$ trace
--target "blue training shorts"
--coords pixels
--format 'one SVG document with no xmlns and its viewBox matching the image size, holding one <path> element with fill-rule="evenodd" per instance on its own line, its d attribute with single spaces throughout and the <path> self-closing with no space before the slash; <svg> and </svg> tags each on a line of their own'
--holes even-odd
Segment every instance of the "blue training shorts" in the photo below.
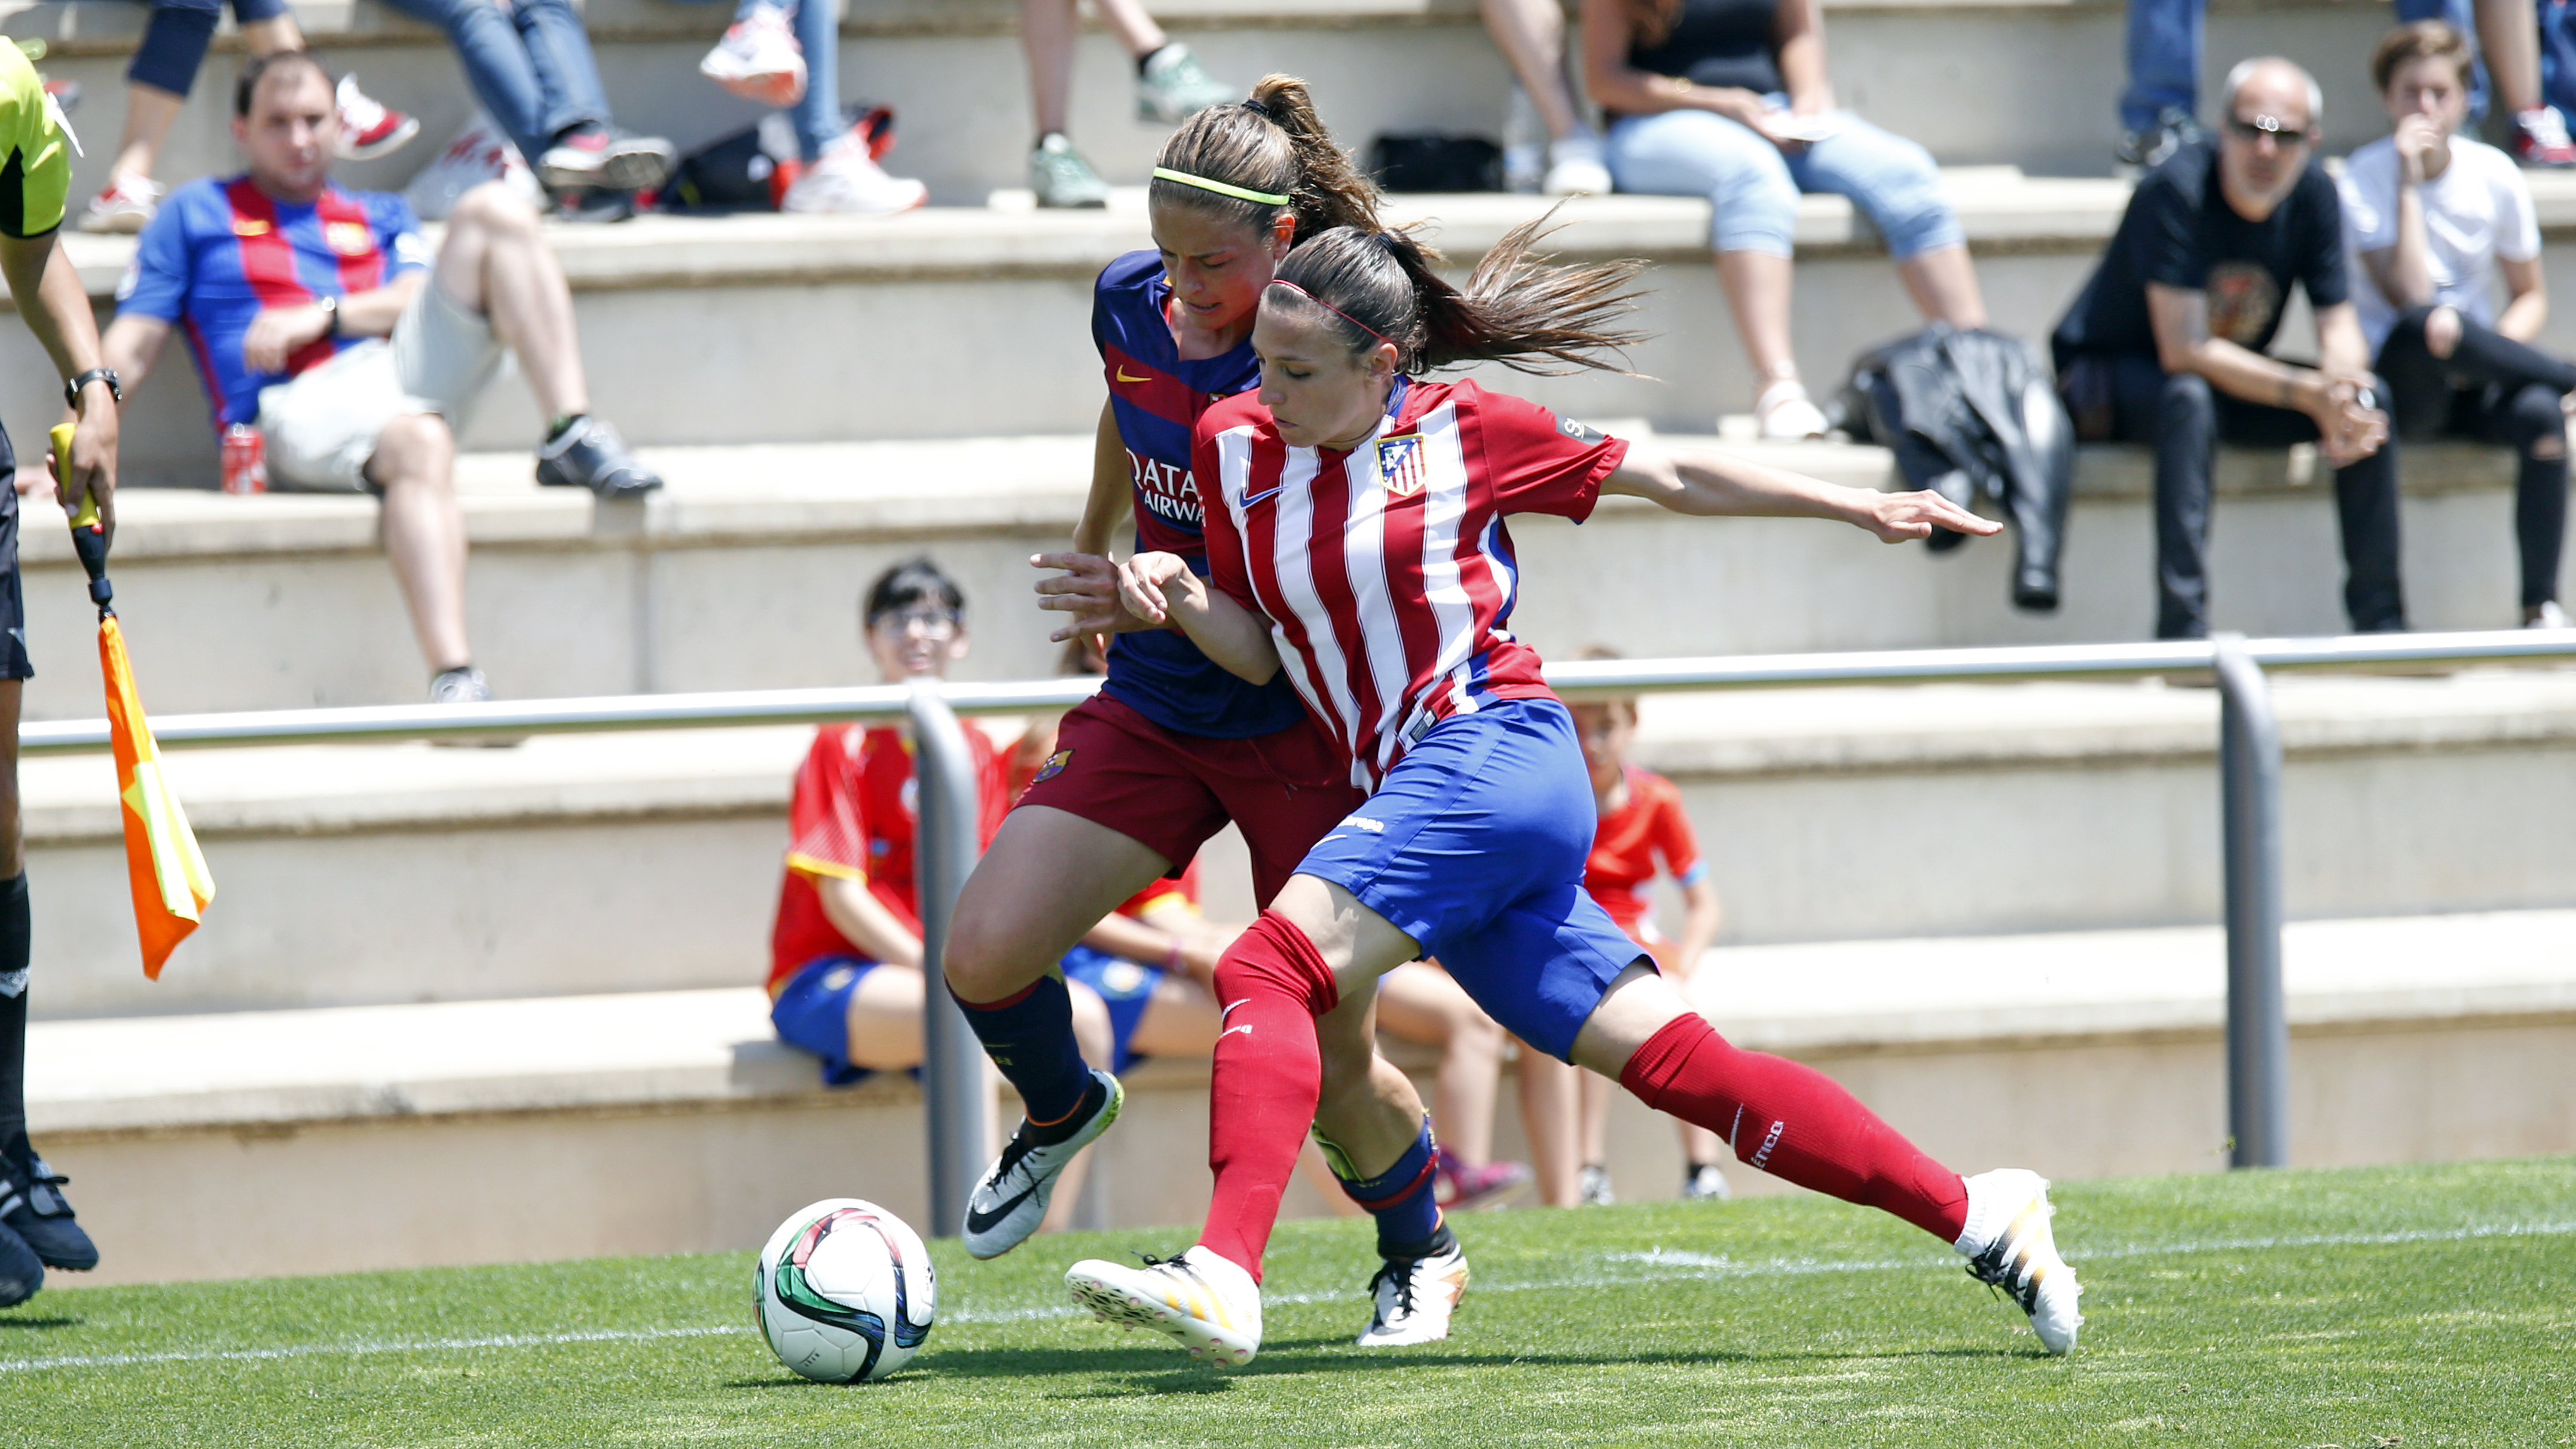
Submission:
<svg viewBox="0 0 2576 1449">
<path fill-rule="evenodd" d="M 1420 740 L 1368 799 L 1311 850 L 1297 870 L 1340 885 L 1434 956 L 1488 1014 L 1523 1041 L 1560 1059 L 1568 1059 L 1575 1036 L 1615 978 L 1632 963 L 1654 963 L 1585 891 L 1582 878 L 1597 826 L 1597 810 L 1570 713 L 1553 699 L 1508 700 L 1443 720 Z"/>
<path fill-rule="evenodd" d="M 1081 983 L 1099 995 L 1107 1007 L 1113 1031 L 1112 1074 L 1123 1074 L 1137 1058 L 1129 1045 L 1165 973 L 1163 967 L 1146 965 L 1077 944 L 1060 962 L 1066 980 Z"/>
<path fill-rule="evenodd" d="M 850 997 L 866 974 L 882 964 L 861 956 L 822 956 L 795 971 L 774 999 L 771 1016 L 779 1040 L 821 1058 L 821 1079 L 826 1086 L 847 1086 L 871 1075 L 870 1069 L 855 1066 L 848 1060 L 848 1013 Z"/>
</svg>

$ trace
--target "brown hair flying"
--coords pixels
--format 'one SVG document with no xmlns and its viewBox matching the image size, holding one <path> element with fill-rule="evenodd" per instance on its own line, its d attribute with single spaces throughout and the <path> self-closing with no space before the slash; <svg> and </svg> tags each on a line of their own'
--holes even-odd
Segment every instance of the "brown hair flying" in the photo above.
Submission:
<svg viewBox="0 0 2576 1449">
<path fill-rule="evenodd" d="M 1498 362 L 1523 372 L 1549 375 L 1585 367 L 1624 373 L 1628 369 L 1594 354 L 1623 351 L 1645 335 L 1615 325 L 1641 295 L 1632 287 L 1645 263 L 1622 261 L 1575 266 L 1534 266 L 1530 249 L 1552 230 L 1553 211 L 1511 230 L 1486 254 L 1462 289 L 1437 274 L 1443 257 L 1407 231 L 1371 232 L 1340 226 L 1299 244 L 1279 267 L 1277 275 L 1332 310 L 1316 310 L 1355 353 L 1381 337 L 1398 348 L 1398 370 L 1408 374 L 1483 361 Z M 1280 305 L 1309 306 L 1288 289 L 1272 289 L 1267 299 Z"/>
</svg>

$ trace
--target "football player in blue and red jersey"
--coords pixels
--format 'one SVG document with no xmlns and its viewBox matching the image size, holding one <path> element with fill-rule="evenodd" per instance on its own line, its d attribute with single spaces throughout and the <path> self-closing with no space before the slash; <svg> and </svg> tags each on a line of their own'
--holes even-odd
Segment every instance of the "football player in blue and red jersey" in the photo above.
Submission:
<svg viewBox="0 0 2576 1449">
<path fill-rule="evenodd" d="M 1106 1319 L 1168 1332 L 1196 1356 L 1239 1365 L 1259 1351 L 1261 1257 L 1322 1080 L 1315 1020 L 1398 964 L 1433 954 L 1492 1017 L 1537 1050 L 1616 1079 L 1650 1105 L 1721 1134 L 1745 1163 L 1810 1189 L 1888 1211 L 1952 1244 L 1977 1278 L 2010 1290 L 2049 1352 L 2071 1350 L 2080 1324 L 2075 1277 L 2054 1249 L 2045 1179 L 2020 1169 L 1964 1178 L 1928 1157 L 1821 1072 L 1726 1043 L 1583 888 L 1598 813 L 1572 720 L 1508 625 L 1519 582 L 1505 516 L 1545 512 L 1582 522 L 1605 493 L 1641 497 L 1682 515 L 1798 515 L 1851 522 L 1887 541 L 1998 530 L 1935 495 L 1840 487 L 1706 450 L 1656 456 L 1473 382 L 1419 382 L 1422 371 L 1476 361 L 1604 366 L 1637 264 L 1527 270 L 1522 264 L 1544 221 L 1508 234 L 1460 290 L 1438 276 L 1435 257 L 1406 234 L 1335 228 L 1299 245 L 1266 289 L 1253 332 L 1263 386 L 1208 409 L 1197 428 L 1193 470 L 1205 491 L 1206 574 L 1175 554 L 1140 553 L 1121 564 L 1121 610 L 1075 610 L 1078 628 L 1178 626 L 1243 681 L 1290 680 L 1369 798 L 1319 842 L 1216 971 L 1227 1022 L 1212 1059 L 1210 1151 L 1216 1186 L 1202 1235 L 1183 1255 L 1135 1269 L 1091 1259 L 1067 1274 L 1074 1297 Z"/>
<path fill-rule="evenodd" d="M 282 488 L 380 494 L 385 542 L 432 676 L 431 699 L 444 704 L 489 697 L 467 641 L 462 594 L 467 541 L 451 478 L 456 433 L 508 347 L 516 354 L 552 426 L 539 452 L 538 481 L 624 499 L 659 487 L 605 422 L 592 417 L 567 285 L 531 210 L 495 182 L 464 195 L 434 255 L 400 196 L 342 191 L 329 178 L 335 102 L 331 79 L 310 54 L 292 50 L 251 59 L 236 86 L 233 132 L 249 168 L 231 179 L 204 178 L 174 190 L 143 234 L 104 348 L 129 389 L 141 385 L 175 328 L 183 328 L 208 395 L 215 431 L 255 426 L 264 441 L 269 480 Z"/>
<path fill-rule="evenodd" d="M 1063 1166 L 1116 1119 L 1122 1100 L 1117 1080 L 1081 1055 L 1058 962 L 1087 929 L 1155 879 L 1180 874 L 1206 840 L 1233 820 L 1248 843 L 1257 899 L 1267 902 L 1311 845 L 1360 799 L 1333 747 L 1282 681 L 1248 682 L 1215 665 L 1181 632 L 1124 632 L 1113 642 L 1103 692 L 1064 717 L 1056 745 L 963 890 L 943 965 L 950 986 L 992 1059 L 1025 1101 L 1027 1117 L 970 1199 L 962 1236 L 975 1257 L 1008 1252 L 1039 1226 Z M 1109 395 L 1099 424 L 1093 486 L 1070 553 L 1034 560 L 1069 572 L 1039 587 L 1115 600 L 1112 533 L 1132 515 L 1141 549 L 1194 561 L 1202 559 L 1200 499 L 1190 471 L 1191 427 L 1205 409 L 1258 383 L 1248 336 L 1261 290 L 1297 238 L 1337 225 L 1373 225 L 1375 194 L 1325 132 L 1302 82 L 1273 75 L 1245 102 L 1202 111 L 1179 128 L 1160 152 L 1148 203 L 1156 250 L 1119 258 L 1099 278 L 1093 325 Z M 1403 1074 L 1376 1057 L 1367 1000 L 1321 1023 L 1333 1070 L 1313 1123 L 1350 1195 L 1378 1217 L 1381 1254 L 1391 1263 L 1430 1263 L 1448 1302 L 1464 1287 L 1465 1265 L 1433 1199 L 1436 1152 L 1418 1096 Z M 1373 1323 L 1362 1343 L 1392 1343 L 1446 1324 L 1445 1308 L 1432 1323 Z"/>
</svg>

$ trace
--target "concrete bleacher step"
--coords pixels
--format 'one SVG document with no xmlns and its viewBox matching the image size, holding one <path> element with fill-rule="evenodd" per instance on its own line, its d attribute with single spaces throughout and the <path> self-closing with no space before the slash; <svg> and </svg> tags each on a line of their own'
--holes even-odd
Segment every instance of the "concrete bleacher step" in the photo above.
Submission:
<svg viewBox="0 0 2576 1449">
<path fill-rule="evenodd" d="M 1104 393 L 1089 334 L 1090 282 L 1110 259 L 1149 242 L 1142 205 L 1088 213 L 1012 213 L 983 208 L 935 208 L 891 218 L 649 217 L 622 226 L 556 228 L 549 234 L 572 282 L 595 403 L 639 444 L 697 445 L 1091 433 Z M 1753 386 L 1706 255 L 1708 203 L 1689 198 L 1620 196 L 1569 201 L 1551 245 L 1565 258 L 1641 258 L 1652 262 L 1636 324 L 1651 336 L 1628 358 L 1635 372 L 1538 379 L 1494 369 L 1491 380 L 1576 415 L 1647 419 L 1673 432 L 1707 433 L 1718 415 L 1748 408 Z M 1995 327 L 2044 339 L 2116 225 L 2127 188 L 2107 179 L 2045 178 L 1990 166 L 1951 173 Z M 1839 386 L 1854 355 L 1921 325 L 1876 241 L 1839 196 L 1803 200 L 1792 338 L 1817 393 Z M 125 411 L 124 465 L 134 482 L 212 487 L 215 444 L 186 348 L 173 346 Z M 1436 221 L 1435 236 L 1462 267 L 1547 206 L 1540 198 L 1484 194 L 1396 198 L 1392 219 Z M 493 384 L 465 435 L 468 448 L 531 447 L 540 427 L 523 382 L 507 375 Z M 0 328 L 0 401 L 18 418 L 56 395 L 51 365 L 21 328 Z M 2533 172 L 2553 268 L 2576 231 L 2576 175 Z M 103 307 L 132 254 L 130 239 L 72 236 L 66 246 Z M 2560 309 L 2541 343 L 2576 352 L 2576 317 Z M 2306 344 L 2296 315 L 2284 332 L 2293 348 Z"/>
<path fill-rule="evenodd" d="M 899 1076 L 826 1092 L 804 1057 L 772 1041 L 758 988 L 37 1024 L 30 1034 L 30 1125 L 105 1250 L 97 1282 L 130 1282 L 751 1247 L 798 1202 L 861 1194 L 925 1222 L 919 1095 Z M 1701 1007 L 1737 1042 L 1818 1063 L 1942 1160 L 1971 1171 L 2009 1162 L 2063 1177 L 2210 1169 L 2224 1163 L 2223 945 L 2215 928 L 1719 949 L 1693 982 Z M 2576 1149 L 2576 910 L 2294 923 L 2285 938 L 2294 1161 L 2309 1164 L 2486 1157 Z M 1100 1149 L 1107 1227 L 1190 1223 L 1204 1210 L 1205 1068 L 1159 1061 L 1132 1073 L 1126 1117 Z M 1670 1130 L 1633 1105 L 1615 1116 L 1613 1178 L 1628 1199 L 1669 1197 L 1680 1174 Z M 1297 1182 L 1286 1209 L 1297 1216 L 1326 1210 L 1312 1183 Z M 1738 1192 L 1781 1190 L 1747 1168 L 1729 1169 Z M 1496 1151 L 1524 1151 L 1516 1123 L 1504 1121 Z M 258 1203 L 255 1214 L 207 1210 L 221 1203 Z"/>
<path fill-rule="evenodd" d="M 872 575 L 901 558 L 929 552 L 962 581 L 976 634 L 961 678 L 1037 678 L 1056 666 L 1027 557 L 1063 546 L 1077 520 L 1092 460 L 1087 434 L 906 442 L 646 449 L 670 486 L 645 504 L 598 505 L 580 491 L 536 488 L 528 453 L 470 455 L 458 470 L 473 551 L 466 605 L 478 661 L 504 698 L 846 684 L 869 677 L 857 641 L 856 598 Z M 2011 540 L 1980 541 L 1951 556 L 1880 545 L 1854 530 L 1788 520 L 1683 521 L 1635 500 L 1611 499 L 1581 528 L 1539 517 L 1513 523 L 1526 569 L 1515 627 L 1555 658 L 1604 642 L 1636 656 L 2138 639 L 2152 632 L 2152 522 L 2144 457 L 2107 448 L 2082 457 L 2056 615 L 2017 614 L 2007 603 Z M 113 572 L 147 706 L 162 712 L 412 702 L 427 681 L 379 536 L 372 499 L 132 489 L 123 496 Z M 2216 623 L 2260 636 L 2339 632 L 2341 564 L 2329 485 L 2277 452 L 2224 457 L 2212 551 Z M 2445 445 L 2408 453 L 2405 556 L 2412 620 L 2426 629 L 2508 627 L 2517 621 L 2509 455 Z M 22 530 L 30 643 L 39 672 L 24 696 L 29 718 L 96 717 L 93 618 L 64 529 L 32 507 Z M 1742 444 L 1745 455 L 1857 486 L 1884 486 L 1895 478 L 1885 449 L 1831 444 Z M 1597 412 L 1592 419 L 1637 436 L 1637 425 Z M 1715 439 L 1663 433 L 1658 440 L 1687 447 Z"/>
<path fill-rule="evenodd" d="M 173 752 L 165 765 L 196 826 L 220 895 L 156 984 L 138 973 L 111 768 L 102 756 L 34 758 L 21 765 L 40 973 L 31 1003 L 41 1020 L 717 988 L 762 980 L 785 843 L 789 786 L 809 733 L 782 728 L 535 739 L 514 750 L 326 746 Z M 2066 685 L 1819 691 L 1648 699 L 1637 758 L 1680 783 L 1727 910 L 1727 945 L 2192 924 L 2221 915 L 2215 695 L 2208 689 Z M 2287 910 L 2308 917 L 2576 907 L 2576 862 L 2562 824 L 2576 813 L 2576 673 L 2538 672 L 2388 680 L 2285 679 L 2276 691 L 2288 755 L 2284 863 Z M 1229 834 L 1208 849 L 1208 910 L 1220 921 L 1252 918 L 1241 846 Z"/>
<path fill-rule="evenodd" d="M 2016 164 L 2058 174 L 2103 175 L 2119 135 L 2111 101 L 2122 86 L 2122 8 L 2108 0 L 1831 0 L 1829 57 L 1838 98 L 1867 117 L 1920 141 L 1944 162 Z M 1266 71 L 1297 73 L 1315 82 L 1344 144 L 1360 148 L 1381 131 L 1430 129 L 1502 136 L 1511 79 L 1468 0 L 1158 0 L 1152 13 L 1221 77 L 1247 87 Z M 929 180 L 940 202 L 981 201 L 993 188 L 1024 186 L 1024 157 L 1034 131 L 1014 0 L 846 0 L 840 52 L 843 97 L 894 104 L 902 121 L 894 169 Z M 618 119 L 692 146 L 752 123 L 760 112 L 700 79 L 693 67 L 730 18 L 724 6 L 652 0 L 586 0 L 582 7 Z M 310 0 L 295 7 L 312 46 L 336 67 L 357 69 L 371 93 L 424 119 L 425 142 L 361 172 L 379 185 L 406 175 L 466 122 L 474 104 L 439 32 L 366 0 Z M 2324 83 L 2329 142 L 2338 151 L 2378 133 L 2380 114 L 2365 76 L 2369 46 L 2391 21 L 2377 0 L 2273 0 L 2259 7 L 2218 6 L 2208 18 L 2207 67 L 2212 83 L 2240 55 L 2279 52 L 2306 59 Z M 122 117 L 121 72 L 143 20 L 125 0 L 13 0 L 0 7 L 0 31 L 50 42 L 49 73 L 82 80 L 91 96 L 77 120 L 103 139 Z M 1118 182 L 1141 182 L 1166 128 L 1133 118 L 1133 70 L 1122 49 L 1095 28 L 1079 49 L 1072 132 L 1103 174 Z M 234 54 L 210 62 L 166 155 L 181 176 L 231 165 L 224 124 Z M 107 146 L 94 144 L 79 176 L 88 187 L 103 179 Z"/>
</svg>

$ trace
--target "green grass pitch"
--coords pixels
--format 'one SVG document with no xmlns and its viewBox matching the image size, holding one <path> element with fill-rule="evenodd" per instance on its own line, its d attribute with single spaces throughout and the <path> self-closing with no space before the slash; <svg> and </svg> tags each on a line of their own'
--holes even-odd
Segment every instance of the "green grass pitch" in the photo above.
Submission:
<svg viewBox="0 0 2576 1449">
<path fill-rule="evenodd" d="M 1458 1222 L 1476 1276 L 1452 1338 L 1424 1349 L 1362 1352 L 1349 1342 L 1366 1317 L 1367 1225 L 1349 1221 L 1287 1224 L 1273 1246 L 1264 1350 L 1251 1367 L 1224 1373 L 1190 1364 L 1166 1340 L 1073 1317 L 1060 1271 L 1081 1255 L 1184 1247 L 1184 1233 L 1146 1230 L 1040 1240 L 991 1265 L 940 1242 L 941 1319 L 922 1355 L 888 1383 L 812 1386 L 785 1373 L 751 1327 L 747 1253 L 143 1288 L 58 1288 L 0 1316 L 0 1445 L 667 1445 L 1329 1444 L 2172 1445 L 2576 1445 L 2576 1158 L 2453 1166 L 2174 1177 L 2060 1185 L 2059 1241 L 2086 1283 L 2084 1343 L 2069 1360 L 2043 1358 L 2018 1311 L 1963 1276 L 1955 1256 L 1892 1219 L 1816 1198 L 1475 1215 Z"/>
</svg>

